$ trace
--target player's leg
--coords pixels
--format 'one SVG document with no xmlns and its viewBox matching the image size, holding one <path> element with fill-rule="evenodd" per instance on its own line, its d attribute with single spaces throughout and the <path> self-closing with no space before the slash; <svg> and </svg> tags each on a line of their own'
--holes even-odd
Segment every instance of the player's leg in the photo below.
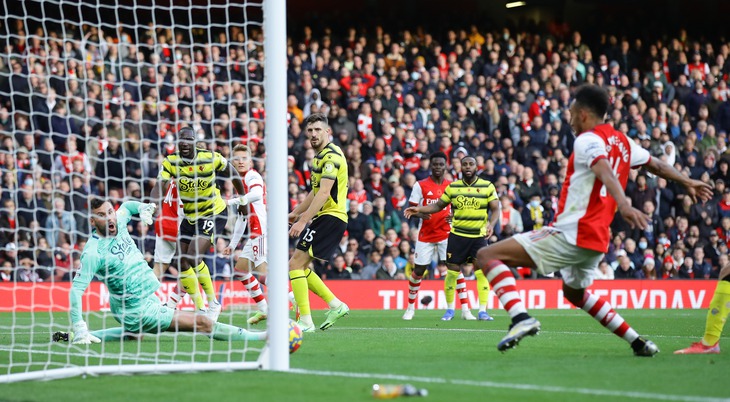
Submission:
<svg viewBox="0 0 730 402">
<path fill-rule="evenodd" d="M 180 236 L 178 255 L 178 259 L 180 262 L 180 270 L 179 279 L 182 286 L 185 291 L 191 298 L 195 305 L 197 311 L 206 311 L 205 304 L 200 293 L 200 289 L 198 278 L 194 268 L 191 252 L 195 252 L 192 246 L 196 231 L 195 225 L 184 219 L 180 226 Z"/>
<path fill-rule="evenodd" d="M 197 220 L 198 236 L 193 240 L 196 248 L 195 259 L 195 270 L 199 281 L 206 295 L 209 308 L 209 316 L 216 322 L 221 309 L 221 306 L 215 294 L 215 288 L 211 276 L 209 268 L 205 262 L 204 257 L 214 242 L 217 236 L 225 233 L 225 226 L 227 222 L 227 209 L 223 209 L 225 210 L 211 218 Z"/>
<path fill-rule="evenodd" d="M 157 277 L 162 281 L 165 274 L 168 270 L 172 260 L 175 256 L 177 248 L 176 241 L 172 241 L 166 240 L 160 236 L 156 236 L 155 242 L 154 263 L 153 269 Z M 178 282 L 173 288 L 173 291 L 168 295 L 167 305 L 174 309 L 175 309 L 182 299 L 182 295 L 178 292 L 181 287 Z M 179 276 L 175 279 L 179 282 Z"/>
<path fill-rule="evenodd" d="M 304 270 L 312 260 L 311 256 L 297 247 L 289 262 L 289 274 L 293 295 L 300 312 L 299 325 L 304 332 L 315 332 L 315 327 L 311 315 L 311 311 L 309 299 L 309 290 L 306 276 Z"/>
<path fill-rule="evenodd" d="M 479 305 L 478 320 L 485 321 L 490 321 L 494 319 L 486 312 L 490 287 L 486 276 L 482 270 L 478 268 L 476 261 L 479 250 L 488 245 L 487 239 L 482 238 L 478 238 L 473 240 L 470 250 L 468 260 L 474 264 L 474 272 L 476 280 Z"/>
<path fill-rule="evenodd" d="M 675 351 L 674 354 L 716 354 L 720 353 L 720 349 L 719 340 L 728 316 L 730 312 L 730 263 L 721 269 L 716 289 L 710 302 L 707 314 L 705 332 L 703 337 L 700 342 L 696 342 L 687 348 Z"/>
<path fill-rule="evenodd" d="M 468 250 L 466 243 L 468 239 L 451 233 L 449 235 L 447 247 L 447 267 L 446 276 L 444 282 L 444 293 L 447 305 L 447 310 L 441 319 L 445 321 L 452 320 L 454 316 L 455 298 L 457 290 L 457 283 L 458 279 L 461 274 L 461 265 L 466 262 Z"/>
<path fill-rule="evenodd" d="M 408 305 L 403 315 L 403 320 L 411 320 L 415 313 L 415 305 L 423 276 L 426 271 L 433 260 L 439 256 L 438 252 L 440 243 L 429 243 L 417 241 L 415 249 L 414 261 L 415 265 L 408 279 L 409 292 L 408 299 Z M 445 246 L 444 253 L 445 255 Z"/>
<path fill-rule="evenodd" d="M 541 232 L 532 232 L 528 234 L 521 234 L 481 248 L 477 253 L 477 269 L 483 270 L 486 277 L 493 290 L 498 296 L 502 305 L 511 317 L 511 323 L 509 333 L 498 343 L 498 349 L 502 351 L 515 347 L 524 336 L 536 334 L 540 328 L 540 323 L 535 319 L 529 316 L 517 290 L 515 277 L 507 266 L 525 266 L 536 267 L 532 257 L 527 251 L 525 246 L 515 239 L 523 235 L 527 241 L 531 239 L 527 236 L 538 236 Z"/>
<path fill-rule="evenodd" d="M 482 269 L 477 269 L 475 263 L 475 273 L 477 288 L 479 303 L 479 310 L 477 318 L 481 321 L 491 321 L 494 319 L 488 314 L 487 309 L 490 289 L 489 282 L 484 273 Z"/>
<path fill-rule="evenodd" d="M 458 297 L 461 308 L 461 318 L 465 320 L 476 320 L 476 317 L 471 313 L 465 277 L 462 271 L 463 269 L 463 265 L 459 268 L 459 273 L 456 280 L 456 293 Z"/>
<path fill-rule="evenodd" d="M 653 356 L 659 351 L 655 344 L 642 338 L 613 308 L 608 301 L 589 292 L 584 289 L 592 283 L 592 274 L 600 261 L 600 256 L 595 262 L 595 266 L 588 268 L 567 268 L 560 271 L 563 278 L 563 289 L 564 297 L 575 306 L 584 310 L 604 327 L 629 343 L 636 356 Z"/>
<path fill-rule="evenodd" d="M 346 222 L 333 216 L 324 215 L 315 219 L 299 239 L 297 248 L 308 253 L 311 259 L 328 260 L 338 248 L 347 226 Z M 303 271 L 309 289 L 321 298 L 328 304 L 329 308 L 325 315 L 325 321 L 320 325 L 320 329 L 325 330 L 329 328 L 340 318 L 349 314 L 349 307 L 337 298 L 332 291 L 328 288 L 317 274 L 309 269 L 309 261 Z"/>
<path fill-rule="evenodd" d="M 267 317 L 268 306 L 259 281 L 252 273 L 252 269 L 256 266 L 256 271 L 265 273 L 267 268 L 265 254 L 265 238 L 262 236 L 249 240 L 244 247 L 243 251 L 236 264 L 235 268 L 243 284 L 258 307 L 256 314 L 248 319 L 248 324 L 256 324 L 266 319 Z"/>
<path fill-rule="evenodd" d="M 252 332 L 245 329 L 222 323 L 215 322 L 207 316 L 185 311 L 175 311 L 170 324 L 165 331 L 178 332 L 198 332 L 206 334 L 216 340 L 233 341 L 258 340 L 263 340 L 267 339 L 267 334 L 265 331 L 259 332 Z"/>
</svg>

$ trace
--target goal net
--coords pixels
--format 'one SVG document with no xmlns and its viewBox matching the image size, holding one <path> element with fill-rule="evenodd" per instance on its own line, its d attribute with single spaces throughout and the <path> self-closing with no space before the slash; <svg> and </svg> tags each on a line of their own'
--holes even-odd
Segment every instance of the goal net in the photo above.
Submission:
<svg viewBox="0 0 730 402">
<path fill-rule="evenodd" d="M 167 332 L 144 336 L 143 340 L 109 341 L 88 345 L 51 341 L 52 333 L 72 331 L 69 296 L 72 278 L 81 269 L 80 253 L 90 236 L 90 196 L 101 195 L 118 205 L 127 200 L 147 201 L 164 157 L 176 151 L 176 133 L 184 126 L 193 127 L 200 145 L 229 157 L 234 144 L 246 143 L 267 185 L 285 183 L 286 177 L 272 173 L 265 166 L 287 158 L 275 149 L 276 137 L 264 135 L 265 124 L 285 136 L 285 3 L 280 0 L 249 0 L 244 2 L 179 0 L 172 1 L 124 0 L 94 2 L 85 0 L 47 0 L 40 2 L 4 2 L 0 6 L 0 124 L 2 163 L 2 216 L 7 218 L 0 228 L 0 382 L 56 378 L 87 374 L 288 368 L 286 270 L 269 274 L 269 295 L 283 302 L 270 300 L 269 341 L 213 340 L 204 334 Z M 246 240 L 246 233 L 231 257 L 224 256 L 225 240 L 204 256 L 213 277 L 216 294 L 224 307 L 219 322 L 248 329 L 247 318 L 255 312 L 256 304 L 233 272 L 236 257 Z M 83 296 L 83 318 L 92 332 L 121 326 L 110 312 L 110 290 L 100 281 L 93 279 Z M 128 227 L 135 243 L 151 266 L 155 250 L 155 229 L 134 217 Z M 175 260 L 155 295 L 164 303 L 177 286 Z M 271 242 L 269 264 L 286 267 L 287 242 Z M 286 227 L 286 210 L 273 213 L 284 205 L 270 197 L 270 227 Z M 275 27 L 278 54 L 267 61 L 264 49 L 271 41 L 263 26 Z M 236 196 L 229 179 L 217 181 L 223 198 Z M 192 310 L 194 306 L 187 294 L 177 309 Z M 232 231 L 237 214 L 231 209 L 227 237 Z M 272 60 L 280 64 L 269 71 Z"/>
</svg>

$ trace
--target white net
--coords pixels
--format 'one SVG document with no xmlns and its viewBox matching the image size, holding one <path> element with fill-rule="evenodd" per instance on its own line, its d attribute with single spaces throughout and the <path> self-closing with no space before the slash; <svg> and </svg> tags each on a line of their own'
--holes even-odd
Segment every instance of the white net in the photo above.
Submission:
<svg viewBox="0 0 730 402">
<path fill-rule="evenodd" d="M 264 174 L 263 153 L 264 100 L 263 1 L 248 1 L 234 4 L 191 0 L 153 2 L 124 0 L 98 2 L 71 0 L 36 2 L 4 2 L 0 8 L 0 129 L 2 133 L 2 216 L 7 218 L 0 226 L 2 266 L 0 282 L 0 382 L 21 378 L 49 378 L 62 371 L 69 375 L 92 371 L 99 372 L 258 368 L 264 345 L 263 341 L 216 341 L 207 337 L 169 332 L 145 337 L 141 342 L 104 342 L 89 347 L 49 342 L 54 331 L 72 331 L 69 313 L 70 281 L 81 268 L 80 254 L 90 237 L 90 196 L 101 195 L 118 205 L 127 200 L 147 201 L 164 157 L 176 151 L 175 136 L 183 126 L 193 127 L 201 145 L 229 157 L 235 143 L 248 144 L 258 170 Z M 232 274 L 237 250 L 232 258 L 223 256 L 225 241 L 204 257 L 213 276 L 216 292 L 225 310 L 219 321 L 244 328 L 254 306 L 249 294 Z M 92 332 L 120 326 L 109 311 L 109 290 L 102 281 L 93 280 L 83 295 L 83 317 Z M 155 254 L 155 229 L 133 218 L 129 225 L 131 237 L 151 267 Z M 176 286 L 176 265 L 174 261 L 156 295 L 163 303 Z M 217 181 L 223 198 L 236 196 L 230 180 Z M 193 309 L 193 304 L 186 295 L 179 309 Z M 233 209 L 227 229 L 230 235 L 236 215 Z"/>
</svg>

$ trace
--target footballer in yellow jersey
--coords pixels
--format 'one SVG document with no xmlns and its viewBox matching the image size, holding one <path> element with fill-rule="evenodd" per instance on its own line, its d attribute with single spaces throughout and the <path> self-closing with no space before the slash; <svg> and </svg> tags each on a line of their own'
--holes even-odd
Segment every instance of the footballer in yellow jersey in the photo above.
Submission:
<svg viewBox="0 0 730 402">
<path fill-rule="evenodd" d="M 316 154 L 313 164 L 312 179 L 312 190 L 304 201 L 289 214 L 289 219 L 292 224 L 289 235 L 298 239 L 295 251 L 289 262 L 290 278 L 295 300 L 300 310 L 300 327 L 306 332 L 313 332 L 315 327 L 311 315 L 308 290 L 310 289 L 328 303 L 330 308 L 320 329 L 325 330 L 332 326 L 338 319 L 349 313 L 348 306 L 337 299 L 316 274 L 308 268 L 313 259 L 329 260 L 338 247 L 347 227 L 347 203 L 348 181 L 347 164 L 342 150 L 330 142 L 332 131 L 324 114 L 316 113 L 307 117 L 304 122 L 305 132 Z"/>
<path fill-rule="evenodd" d="M 220 153 L 196 148 L 196 135 L 192 127 L 183 127 L 178 134 L 178 152 L 168 156 L 163 160 L 157 181 L 151 195 L 154 202 L 161 203 L 161 189 L 166 188 L 171 180 L 175 181 L 185 217 L 180 226 L 180 244 L 177 254 L 182 257 L 180 264 L 180 277 L 183 288 L 191 295 L 198 309 L 205 309 L 201 299 L 197 300 L 197 291 L 198 281 L 203 288 L 208 299 L 211 318 L 217 319 L 217 315 L 220 311 L 220 305 L 217 301 L 208 268 L 202 258 L 210 248 L 215 236 L 224 232 L 228 217 L 226 201 L 222 199 L 216 183 L 217 176 L 230 177 L 240 197 L 245 194 L 242 181 L 238 173 Z"/>
<path fill-rule="evenodd" d="M 440 199 L 436 203 L 425 206 L 409 207 L 404 211 L 406 218 L 419 214 L 432 214 L 441 210 L 450 204 L 453 211 L 452 226 L 447 245 L 447 261 L 448 270 L 444 285 L 447 302 L 447 310 L 441 320 L 452 320 L 454 315 L 454 292 L 459 293 L 460 300 L 464 300 L 466 293 L 465 285 L 457 282 L 463 264 L 476 261 L 478 250 L 487 244 L 487 238 L 491 236 L 495 227 L 498 222 L 500 207 L 495 187 L 490 181 L 477 177 L 477 163 L 475 157 L 467 156 L 461 159 L 463 178 L 448 185 Z M 492 319 L 486 312 L 486 305 L 489 286 L 485 276 L 476 269 L 477 282 L 480 304 L 479 319 L 488 321 Z M 468 301 L 462 307 L 462 318 L 469 320 L 477 319 L 468 310 Z"/>
</svg>

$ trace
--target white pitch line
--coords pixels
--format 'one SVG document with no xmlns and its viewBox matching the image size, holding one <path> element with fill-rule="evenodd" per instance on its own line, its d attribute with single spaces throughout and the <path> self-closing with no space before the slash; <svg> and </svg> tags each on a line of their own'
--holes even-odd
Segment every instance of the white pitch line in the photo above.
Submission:
<svg viewBox="0 0 730 402">
<path fill-rule="evenodd" d="M 163 359 L 157 359 L 141 357 L 137 355 L 121 355 L 117 354 L 113 355 L 91 354 L 78 354 L 73 357 L 80 357 L 110 359 L 119 360 L 142 361 L 153 363 L 180 363 L 182 364 L 191 363 L 190 361 L 186 361 Z M 22 349 L 14 348 L 9 348 L 4 346 L 0 346 L 0 351 L 4 351 L 16 353 L 24 353 L 48 355 L 52 355 L 69 356 L 69 353 L 65 353 L 57 351 L 47 350 Z M 28 366 L 34 363 L 32 362 L 28 362 Z"/>
<path fill-rule="evenodd" d="M 477 332 L 500 333 L 506 333 L 506 330 L 498 329 L 482 329 L 460 328 L 433 328 L 411 327 L 402 328 L 394 327 L 390 327 L 386 328 L 382 327 L 334 327 L 329 330 L 341 331 L 346 330 L 369 331 L 384 331 L 405 330 L 409 331 L 460 332 Z M 593 332 L 571 331 L 552 331 L 540 330 L 540 334 L 578 335 L 582 336 L 585 335 L 616 336 L 609 332 Z M 647 337 L 654 338 L 687 339 L 694 339 L 697 337 L 687 336 L 651 334 L 643 334 Z"/>
<path fill-rule="evenodd" d="M 556 386 L 485 381 L 476 381 L 456 379 L 449 379 L 434 377 L 422 377 L 391 374 L 341 372 L 300 369 L 290 369 L 290 372 L 299 374 L 323 376 L 331 376 L 351 378 L 384 379 L 388 380 L 412 382 L 474 386 L 484 388 L 500 388 L 517 390 L 589 395 L 594 396 L 605 396 L 640 399 L 651 399 L 667 401 L 698 402 L 728 402 L 730 399 L 723 398 L 683 395 L 662 394 L 656 393 L 585 388 L 575 388 Z"/>
</svg>

